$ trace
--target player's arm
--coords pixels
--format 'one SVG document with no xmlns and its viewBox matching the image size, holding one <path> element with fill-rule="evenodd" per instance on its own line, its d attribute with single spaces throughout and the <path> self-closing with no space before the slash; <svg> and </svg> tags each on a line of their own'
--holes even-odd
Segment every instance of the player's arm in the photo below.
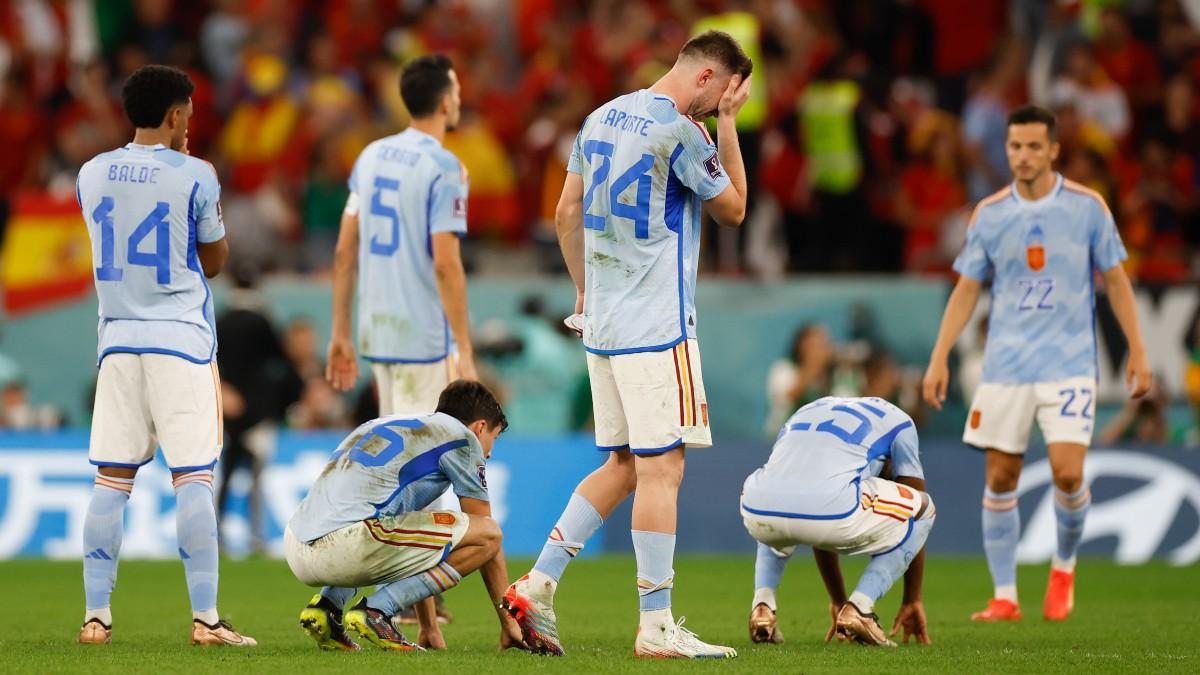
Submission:
<svg viewBox="0 0 1200 675">
<path fill-rule="evenodd" d="M 353 295 L 355 290 L 358 264 L 359 232 L 357 194 L 352 192 L 342 215 L 334 257 L 331 337 L 327 353 L 326 378 L 334 388 L 340 391 L 347 391 L 353 387 L 358 377 L 358 365 L 352 338 L 351 320 Z"/>
<path fill-rule="evenodd" d="M 1126 368 L 1126 385 L 1133 399 L 1139 397 L 1147 393 L 1151 385 L 1152 376 L 1136 310 L 1136 302 L 1131 283 L 1122 265 L 1117 264 L 1102 272 L 1105 285 L 1110 303 L 1127 340 L 1129 351 Z"/>
<path fill-rule="evenodd" d="M 196 251 L 204 274 L 208 279 L 216 276 L 223 270 L 229 255 L 229 247 L 226 237 L 222 238 L 216 241 L 207 243 L 196 242 Z"/>
<path fill-rule="evenodd" d="M 948 360 L 950 351 L 962 332 L 973 313 L 982 288 L 982 281 L 964 274 L 960 277 L 951 294 L 946 306 L 937 338 L 923 382 L 924 399 L 937 410 L 941 410 L 946 397 L 949 379 Z"/>
<path fill-rule="evenodd" d="M 438 232 L 431 235 L 435 277 L 438 289 L 449 327 L 459 350 L 459 376 L 465 379 L 478 380 L 474 362 L 474 355 L 469 330 L 466 275 L 462 260 L 460 235 L 455 232 Z"/>
<path fill-rule="evenodd" d="M 523 647 L 521 630 L 507 611 L 500 606 L 504 594 L 509 584 L 506 562 L 502 547 L 494 557 L 482 566 L 479 571 L 492 605 L 495 609 L 501 626 L 500 648 Z M 479 499 L 460 496 L 460 504 L 464 513 L 471 517 L 492 517 L 489 502 Z"/>
<path fill-rule="evenodd" d="M 816 564 L 830 599 L 830 611 L 832 623 L 825 637 L 826 642 L 832 639 L 836 633 L 836 618 L 838 613 L 847 600 L 844 581 L 840 568 L 839 555 L 836 553 L 815 548 L 812 549 Z"/>
<path fill-rule="evenodd" d="M 730 180 L 730 184 L 718 195 L 704 202 L 706 209 L 718 224 L 730 227 L 740 226 L 745 218 L 748 193 L 747 180 L 736 127 L 736 116 L 749 98 L 752 76 L 742 80 L 740 76 L 734 74 L 718 105 L 717 127 L 718 133 L 718 152 L 719 160 Z"/>
<path fill-rule="evenodd" d="M 583 198 L 584 188 L 581 174 L 568 172 L 555 214 L 556 231 L 564 260 L 577 291 L 575 313 L 582 313 L 583 306 L 585 275 L 584 260 L 583 211 Z"/>
</svg>

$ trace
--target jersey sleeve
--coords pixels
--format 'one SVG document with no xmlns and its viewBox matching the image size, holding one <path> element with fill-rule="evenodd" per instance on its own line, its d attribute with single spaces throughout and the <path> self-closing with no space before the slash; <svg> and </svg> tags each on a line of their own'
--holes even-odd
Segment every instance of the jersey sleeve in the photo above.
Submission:
<svg viewBox="0 0 1200 675">
<path fill-rule="evenodd" d="M 1116 227 L 1114 219 L 1110 211 L 1103 205 L 1097 202 L 1089 219 L 1092 224 L 1092 237 L 1090 246 L 1092 258 L 1096 267 L 1102 271 L 1106 271 L 1116 266 L 1127 259 L 1128 255 Z"/>
<path fill-rule="evenodd" d="M 578 132 L 572 145 L 572 150 L 568 160 L 567 173 L 582 174 L 583 168 L 582 145 L 582 129 Z"/>
<path fill-rule="evenodd" d="M 919 441 L 915 427 L 910 424 L 893 439 L 891 451 L 892 473 L 892 479 L 901 476 L 924 479 L 924 475 L 919 455 Z"/>
<path fill-rule="evenodd" d="M 439 461 L 440 468 L 448 478 L 457 497 L 489 501 L 486 483 L 485 462 L 482 451 L 476 439 L 471 438 L 469 444 L 443 455 Z"/>
<path fill-rule="evenodd" d="M 702 126 L 688 117 L 681 116 L 678 123 L 680 148 L 672 157 L 671 170 L 683 185 L 697 194 L 701 200 L 706 201 L 714 198 L 730 185 L 730 180 L 721 164 L 717 148 Z"/>
<path fill-rule="evenodd" d="M 214 243 L 225 237 L 225 228 L 223 223 L 220 202 L 220 186 L 214 170 L 211 165 L 206 165 L 202 170 L 202 174 L 193 207 L 196 224 L 196 240 L 200 243 Z"/>
<path fill-rule="evenodd" d="M 448 153 L 442 158 L 440 169 L 432 178 L 429 188 L 429 222 L 431 234 L 451 232 L 464 236 L 467 232 L 467 202 L 468 192 L 467 177 L 464 169 L 457 159 Z"/>
<path fill-rule="evenodd" d="M 967 230 L 967 236 L 965 245 L 953 264 L 953 269 L 960 274 L 978 281 L 983 281 L 987 279 L 991 270 L 991 263 L 978 222 L 974 222 Z M 980 217 L 977 212 L 975 220 Z"/>
</svg>

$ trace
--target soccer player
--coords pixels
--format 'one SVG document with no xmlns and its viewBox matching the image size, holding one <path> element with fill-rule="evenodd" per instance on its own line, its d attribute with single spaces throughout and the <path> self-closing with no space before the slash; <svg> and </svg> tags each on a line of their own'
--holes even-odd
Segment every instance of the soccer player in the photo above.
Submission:
<svg viewBox="0 0 1200 675">
<path fill-rule="evenodd" d="M 986 451 L 986 478 L 982 514 L 984 547 L 995 590 L 988 607 L 971 618 L 981 621 L 1013 621 L 1021 619 L 1016 586 L 1016 556 L 1020 526 L 1016 491 L 1031 427 L 1035 418 L 1045 439 L 1053 476 L 1058 539 L 1043 608 L 1045 619 L 1064 621 L 1072 610 L 1076 556 L 1091 498 L 1084 480 L 1084 459 L 1093 433 L 1097 370 L 1094 306 L 1094 270 L 1098 270 L 1129 346 L 1125 380 L 1134 398 L 1145 394 L 1152 376 L 1139 326 L 1131 284 L 1121 264 L 1127 256 L 1110 212 L 1101 195 L 1052 171 L 1059 150 L 1053 113 L 1028 105 L 1014 111 L 1008 118 L 1007 154 L 1014 183 L 979 202 L 970 221 L 966 244 L 953 267 L 961 275 L 948 301 L 923 385 L 925 399 L 939 410 L 948 390 L 948 354 L 973 312 L 984 281 L 991 281 L 990 317 L 982 381 L 971 404 L 963 441 Z"/>
<path fill-rule="evenodd" d="M 324 587 L 301 613 L 300 624 L 323 650 L 358 650 L 345 631 L 347 627 L 381 649 L 408 651 L 423 647 L 445 649 L 445 643 L 431 605 L 422 601 L 452 588 L 466 575 L 478 569 L 501 624 L 500 648 L 523 647 L 520 628 L 499 605 L 508 581 L 499 525 L 492 519 L 485 479 L 485 462 L 497 437 L 508 425 L 500 405 L 490 391 L 477 381 L 457 380 L 442 391 L 434 413 L 387 416 L 362 424 L 340 444 L 285 529 L 285 548 L 288 564 L 301 583 Z M 416 605 L 421 627 L 417 644 L 411 643 L 388 620 L 401 608 Z M 459 497 L 464 512 L 422 510 L 450 486 Z M 342 612 L 359 587 L 379 584 L 375 592 Z"/>
<path fill-rule="evenodd" d="M 706 644 L 671 618 L 677 494 L 684 467 L 684 448 L 712 445 L 697 346 L 694 298 L 702 205 L 721 225 L 739 226 L 745 214 L 747 188 L 734 119 L 749 95 L 752 64 L 733 38 L 712 30 L 687 41 L 672 69 L 651 87 L 613 99 L 588 115 L 576 140 L 556 216 L 560 244 L 577 291 L 576 312 L 583 314 L 582 334 L 590 372 L 598 450 L 609 453 L 607 461 L 580 483 L 549 537 L 532 571 L 509 589 L 505 601 L 524 629 L 527 641 L 543 652 L 562 654 L 551 601 L 564 568 L 617 505 L 634 492 L 632 531 L 641 614 L 634 654 L 659 658 L 734 657 L 734 649 Z M 716 114 L 720 150 L 698 120 Z"/>
<path fill-rule="evenodd" d="M 477 379 L 468 327 L 465 275 L 460 253 L 460 238 L 466 234 L 467 176 L 459 160 L 441 145 L 447 132 L 457 125 L 460 115 L 460 86 L 448 57 L 438 54 L 419 57 L 405 66 L 400 81 L 401 96 L 413 119 L 406 131 L 374 141 L 358 157 L 349 180 L 350 194 L 343 213 L 335 255 L 332 335 L 328 348 L 327 377 L 334 387 L 344 392 L 353 387 L 358 376 L 356 352 L 351 336 L 352 297 L 357 283 L 359 348 L 375 373 L 381 415 L 427 413 L 435 408 L 440 392 L 455 378 Z"/>
<path fill-rule="evenodd" d="M 88 459 L 98 468 L 84 527 L 84 583 L 87 609 L 78 640 L 85 644 L 108 644 L 113 627 L 109 600 L 115 583 L 125 508 L 139 467 L 153 460 L 156 446 L 161 446 L 176 492 L 176 531 L 193 613 L 191 640 L 194 645 L 255 645 L 256 641 L 235 631 L 217 613 L 218 559 L 217 526 L 212 489 L 213 470 L 223 444 L 212 298 L 206 279 L 219 273 L 229 253 L 219 207 L 219 184 L 211 164 L 185 154 L 194 85 L 184 72 L 163 66 L 145 66 L 130 76 L 122 91 L 124 110 L 136 130 L 132 144 L 94 157 L 80 169 L 76 194 L 90 234 L 99 307 L 98 374 Z"/>
<path fill-rule="evenodd" d="M 810 545 L 830 598 L 833 624 L 826 636 L 827 641 L 835 635 L 869 645 L 895 647 L 879 624 L 873 605 L 904 575 L 904 598 L 892 629 L 893 637 L 903 627 L 905 643 L 913 636 L 918 643 L 930 643 L 921 595 L 924 562 L 923 547 L 935 520 L 935 507 L 926 490 L 913 419 L 897 407 L 883 399 L 824 397 L 800 408 L 783 426 L 766 464 L 745 479 L 740 509 L 749 534 L 758 541 L 750 630 L 752 642 L 783 643 L 777 624 L 776 591 L 789 558 L 798 544 Z M 839 564 L 839 554 L 873 556 L 853 593 L 847 598 Z"/>
</svg>

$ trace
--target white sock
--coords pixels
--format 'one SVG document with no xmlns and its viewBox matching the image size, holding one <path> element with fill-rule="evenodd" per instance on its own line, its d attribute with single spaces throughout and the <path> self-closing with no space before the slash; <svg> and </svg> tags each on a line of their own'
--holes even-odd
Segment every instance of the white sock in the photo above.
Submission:
<svg viewBox="0 0 1200 675">
<path fill-rule="evenodd" d="M 666 609 L 650 610 L 640 612 L 640 627 L 644 630 L 663 630 L 668 626 L 674 625 L 674 619 L 670 608 L 664 608 Z"/>
<path fill-rule="evenodd" d="M 209 626 L 216 625 L 219 621 L 219 616 L 217 610 L 214 608 L 209 610 L 197 611 L 193 611 L 193 616 L 194 620 L 198 620 Z"/>
<path fill-rule="evenodd" d="M 529 572 L 527 581 L 526 592 L 538 599 L 547 602 L 552 601 L 557 588 L 558 582 L 548 575 L 535 569 Z"/>
<path fill-rule="evenodd" d="M 772 612 L 776 611 L 776 595 L 774 589 L 767 587 L 755 589 L 754 596 L 752 602 L 752 610 L 760 604 L 765 604 Z"/>
<path fill-rule="evenodd" d="M 105 626 L 112 627 L 112 617 L 110 607 L 102 607 L 104 608 L 91 609 L 87 609 L 85 613 L 84 624 L 93 619 L 99 619 Z"/>
<path fill-rule="evenodd" d="M 1063 560 L 1056 554 L 1052 556 L 1051 567 L 1054 570 L 1073 572 L 1076 565 L 1076 557 L 1072 556 L 1069 560 Z"/>
<path fill-rule="evenodd" d="M 863 593 L 855 591 L 857 592 L 852 593 L 848 600 L 863 614 L 869 614 L 873 612 L 874 602 L 871 598 Z"/>
<path fill-rule="evenodd" d="M 1018 602 L 1017 589 L 1016 584 L 995 587 L 993 598 L 1007 600 L 1016 603 Z"/>
</svg>

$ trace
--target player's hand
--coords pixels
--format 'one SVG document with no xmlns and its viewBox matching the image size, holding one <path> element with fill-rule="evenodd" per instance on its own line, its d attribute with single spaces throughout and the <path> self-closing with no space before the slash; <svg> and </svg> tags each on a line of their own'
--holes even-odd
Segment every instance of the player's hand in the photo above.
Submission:
<svg viewBox="0 0 1200 675">
<path fill-rule="evenodd" d="M 949 378 L 948 368 L 944 360 L 931 360 L 923 380 L 923 398 L 932 407 L 940 411 L 946 398 Z"/>
<path fill-rule="evenodd" d="M 531 651 L 530 647 L 524 641 L 521 629 L 515 620 L 510 616 L 506 614 L 501 617 L 501 631 L 499 645 L 499 650 L 516 649 Z"/>
<path fill-rule="evenodd" d="M 1139 350 L 1130 354 L 1126 366 L 1126 385 L 1131 397 L 1135 399 L 1147 394 L 1152 384 L 1153 377 L 1145 350 Z"/>
<path fill-rule="evenodd" d="M 896 616 L 891 632 L 889 637 L 895 637 L 903 628 L 903 641 L 906 645 L 913 636 L 918 644 L 932 644 L 928 631 L 926 616 L 921 601 L 902 604 Z"/>
<path fill-rule="evenodd" d="M 829 606 L 831 620 L 831 624 L 825 636 L 824 640 L 827 644 L 836 636 L 839 641 L 843 641 L 846 639 L 845 635 L 839 632 L 837 628 L 837 617 L 842 607 L 843 606 L 832 602 Z"/>
<path fill-rule="evenodd" d="M 750 92 L 752 76 L 748 76 L 743 80 L 740 75 L 735 74 L 731 78 L 718 104 L 718 117 L 736 116 L 748 99 Z"/>
<path fill-rule="evenodd" d="M 457 361 L 457 378 L 472 381 L 478 381 L 479 378 L 474 359 L 473 352 L 460 352 Z"/>
<path fill-rule="evenodd" d="M 326 378 L 334 389 L 342 392 L 349 391 L 354 385 L 359 375 L 356 353 L 352 341 L 348 338 L 333 337 L 330 341 L 327 352 Z"/>
<path fill-rule="evenodd" d="M 429 650 L 443 650 L 447 649 L 447 645 L 444 636 L 439 627 L 436 626 L 428 630 L 423 628 L 419 630 L 417 642 L 419 646 Z"/>
</svg>

